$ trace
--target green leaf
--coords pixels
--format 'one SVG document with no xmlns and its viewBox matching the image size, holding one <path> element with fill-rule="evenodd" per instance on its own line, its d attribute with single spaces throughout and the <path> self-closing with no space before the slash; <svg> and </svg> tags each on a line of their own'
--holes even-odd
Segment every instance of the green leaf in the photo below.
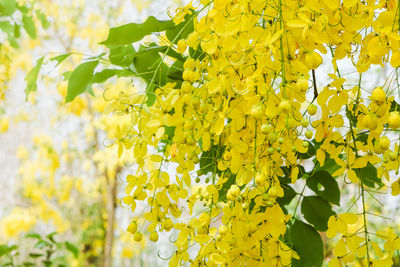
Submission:
<svg viewBox="0 0 400 267">
<path fill-rule="evenodd" d="M 37 258 L 43 256 L 44 256 L 44 254 L 38 253 L 29 253 L 29 257 L 33 258 Z"/>
<path fill-rule="evenodd" d="M 321 237 L 317 231 L 310 225 L 296 219 L 290 231 L 290 235 L 294 250 L 297 252 L 300 258 L 299 260 L 293 259 L 292 264 L 293 267 L 321 267 L 324 259 L 323 244 Z"/>
<path fill-rule="evenodd" d="M 14 26 L 14 36 L 15 38 L 19 38 L 21 34 L 20 31 L 20 25 L 16 24 Z"/>
<path fill-rule="evenodd" d="M 160 87 L 166 84 L 167 80 L 167 75 L 169 68 L 163 61 L 162 63 L 162 58 L 159 54 L 157 50 L 147 50 L 150 48 L 143 46 L 141 46 L 138 52 L 134 54 L 132 69 L 136 76 L 140 77 L 146 81 L 147 85 L 146 94 L 147 92 L 147 99 L 146 104 L 151 107 L 155 101 L 155 96 L 154 92 L 156 87 Z"/>
<path fill-rule="evenodd" d="M 14 0 L 0 0 L 0 16 L 10 16 L 13 14 L 17 7 L 17 2 Z"/>
<path fill-rule="evenodd" d="M 400 106 L 394 99 L 391 104 L 390 110 L 389 111 L 391 112 L 396 111 L 400 111 Z"/>
<path fill-rule="evenodd" d="M 336 163 L 336 161 L 328 156 L 330 155 L 328 154 L 326 154 L 326 158 L 323 166 L 321 167 L 318 161 L 314 157 L 314 161 L 316 164 L 314 169 L 317 171 L 323 170 L 327 170 L 330 174 L 332 174 L 341 167 Z"/>
<path fill-rule="evenodd" d="M 41 235 L 40 235 L 36 233 L 31 233 L 24 236 L 27 238 L 32 238 L 40 240 L 42 239 Z"/>
<path fill-rule="evenodd" d="M 315 174 L 308 178 L 306 183 L 308 187 L 312 190 L 319 196 L 332 203 L 336 205 L 339 205 L 340 199 L 340 191 L 337 183 L 335 179 L 326 171 L 317 171 Z"/>
<path fill-rule="evenodd" d="M 219 201 L 227 201 L 227 193 L 231 186 L 231 185 L 235 183 L 236 179 L 236 175 L 232 174 L 231 173 L 227 181 L 223 184 L 221 188 L 218 192 L 219 197 Z"/>
<path fill-rule="evenodd" d="M 57 61 L 56 67 L 60 64 L 72 54 L 68 53 L 66 54 L 59 55 L 51 58 L 49 59 L 52 61 Z"/>
<path fill-rule="evenodd" d="M 327 224 L 329 217 L 336 214 L 332 210 L 331 205 L 327 201 L 322 198 L 318 196 L 307 196 L 303 198 L 301 206 L 301 211 L 305 218 L 309 223 L 313 224 L 318 231 L 325 231 L 328 229 Z"/>
<path fill-rule="evenodd" d="M 183 62 L 179 60 L 176 60 L 171 66 L 169 69 L 167 76 L 168 80 L 168 82 L 176 82 L 178 87 L 180 87 L 180 86 L 183 81 L 182 77 L 183 71 Z"/>
<path fill-rule="evenodd" d="M 283 208 L 283 206 L 288 205 L 297 194 L 296 193 L 293 189 L 293 188 L 286 184 L 287 185 L 283 185 L 282 187 L 284 191 L 284 196 L 281 198 L 277 198 L 276 200 L 279 205 L 279 206 Z"/>
<path fill-rule="evenodd" d="M 1 245 L 0 246 L 0 257 L 4 255 L 6 255 L 10 253 L 12 251 L 18 248 L 16 245 L 9 246 L 5 244 Z"/>
<path fill-rule="evenodd" d="M 212 145 L 209 151 L 206 151 L 201 154 L 200 161 L 200 168 L 197 172 L 198 176 L 199 175 L 207 174 L 211 172 L 217 171 L 217 173 L 220 172 L 217 167 L 218 158 L 219 159 L 220 159 L 225 148 L 221 146 L 217 145 Z"/>
<path fill-rule="evenodd" d="M 108 79 L 116 75 L 118 75 L 118 77 L 125 76 L 130 76 L 133 74 L 127 70 L 121 69 L 105 69 L 103 70 L 94 74 L 90 83 L 103 83 Z"/>
<path fill-rule="evenodd" d="M 25 90 L 26 96 L 26 102 L 30 93 L 37 90 L 37 85 L 36 83 L 41 66 L 43 63 L 44 57 L 42 57 L 36 61 L 36 66 L 32 69 L 30 71 L 25 78 L 26 83 L 27 81 L 27 86 Z"/>
<path fill-rule="evenodd" d="M 109 55 L 109 59 L 112 64 L 124 67 L 128 67 L 132 63 L 133 59 L 133 54 L 137 53 L 136 52 L 132 45 L 120 45 L 116 46 L 109 46 L 110 51 Z"/>
<path fill-rule="evenodd" d="M 33 246 L 36 248 L 40 249 L 46 247 L 51 246 L 51 243 L 48 242 L 44 240 L 40 240 Z"/>
<path fill-rule="evenodd" d="M 47 29 L 50 25 L 50 23 L 45 16 L 40 10 L 36 10 L 36 15 L 37 17 L 40 21 L 42 25 L 43 29 Z"/>
<path fill-rule="evenodd" d="M 53 232 L 49 234 L 45 237 L 53 243 L 55 244 L 59 243 L 54 239 L 54 237 L 57 233 L 58 232 Z"/>
<path fill-rule="evenodd" d="M 170 28 L 170 29 L 166 30 L 166 35 L 169 41 L 175 44 L 181 39 L 185 39 L 188 35 L 194 31 L 194 28 L 193 17 L 197 15 L 197 14 L 198 13 L 193 10 L 191 10 L 192 14 L 186 14 L 183 22 Z"/>
<path fill-rule="evenodd" d="M 86 90 L 93 75 L 94 70 L 98 64 L 98 60 L 94 60 L 96 61 L 91 61 L 80 64 L 71 74 L 71 75 L 68 80 L 68 87 L 66 99 L 66 102 L 70 102 L 76 98 L 74 97 L 76 97 L 86 91 Z"/>
<path fill-rule="evenodd" d="M 77 247 L 71 243 L 67 241 L 63 244 L 65 244 L 66 249 L 70 251 L 74 256 L 76 258 L 78 257 L 79 253 L 79 251 Z"/>
<path fill-rule="evenodd" d="M 0 28 L 1 30 L 9 35 L 13 34 L 14 29 L 12 24 L 8 21 L 0 21 Z"/>
<path fill-rule="evenodd" d="M 64 81 L 68 80 L 72 73 L 72 71 L 65 71 L 67 72 L 63 72 L 62 75 L 62 80 Z"/>
<path fill-rule="evenodd" d="M 360 169 L 354 169 L 354 170 L 359 178 L 363 181 L 364 185 L 368 186 L 369 187 L 375 188 L 375 183 L 379 187 L 383 186 L 382 180 L 378 178 L 377 174 L 377 170 L 372 164 L 368 163 L 369 164 L 365 167 Z"/>
<path fill-rule="evenodd" d="M 32 17 L 29 16 L 24 14 L 22 20 L 24 27 L 29 36 L 33 39 L 37 38 L 36 37 L 36 28 L 33 20 Z"/>
<path fill-rule="evenodd" d="M 166 30 L 175 26 L 172 20 L 165 21 L 161 21 L 150 15 L 144 23 L 139 24 L 135 23 L 131 23 L 110 29 L 107 39 L 100 44 L 107 45 L 120 45 L 133 43 L 141 40 L 145 36 L 151 34 L 155 32 L 161 32 Z"/>
<path fill-rule="evenodd" d="M 316 153 L 315 149 L 313 145 L 310 141 L 305 141 L 308 142 L 308 149 L 306 153 L 297 153 L 297 158 L 302 159 L 308 159 L 316 155 L 314 154 Z"/>
</svg>

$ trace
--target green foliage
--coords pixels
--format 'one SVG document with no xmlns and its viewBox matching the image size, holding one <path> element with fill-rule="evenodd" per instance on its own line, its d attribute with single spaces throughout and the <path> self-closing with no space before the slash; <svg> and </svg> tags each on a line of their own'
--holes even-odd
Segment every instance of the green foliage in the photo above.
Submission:
<svg viewBox="0 0 400 267">
<path fill-rule="evenodd" d="M 166 35 L 169 41 L 175 44 L 177 43 L 179 39 L 183 39 L 187 37 L 194 30 L 193 19 L 197 13 L 192 10 L 192 14 L 187 14 L 185 17 L 184 21 L 177 25 L 166 30 Z"/>
<path fill-rule="evenodd" d="M 327 201 L 322 198 L 318 196 L 307 196 L 303 198 L 301 206 L 301 210 L 306 220 L 315 226 L 315 229 L 319 231 L 325 231 L 328 229 L 327 224 L 329 217 L 336 214 L 332 210 L 331 205 Z"/>
<path fill-rule="evenodd" d="M 151 16 L 143 23 L 139 24 L 135 23 L 131 23 L 110 29 L 108 36 L 106 40 L 101 43 L 107 45 L 123 45 L 132 43 L 136 42 L 140 40 L 144 37 L 155 32 L 160 32 L 170 28 L 174 28 L 174 23 L 170 20 L 166 21 L 158 20 L 155 17 Z"/>
<path fill-rule="evenodd" d="M 374 166 L 369 163 L 368 164 L 366 167 L 359 169 L 354 169 L 359 175 L 360 178 L 366 186 L 374 188 L 374 187 L 378 187 L 379 188 L 383 186 L 382 180 L 378 178 L 377 174 L 377 170 Z"/>
<path fill-rule="evenodd" d="M 22 20 L 24 27 L 26 31 L 32 39 L 35 39 L 36 37 L 36 28 L 33 20 L 32 17 L 25 14 L 24 13 Z"/>
<path fill-rule="evenodd" d="M 55 61 L 57 62 L 56 66 L 58 66 L 60 64 L 72 54 L 70 53 L 65 53 L 67 54 L 63 54 L 50 58 L 51 61 Z"/>
<path fill-rule="evenodd" d="M 319 196 L 333 204 L 338 205 L 339 205 L 340 199 L 340 191 L 337 183 L 335 179 L 326 171 L 319 171 L 310 176 L 307 180 L 307 186 L 312 190 Z"/>
<path fill-rule="evenodd" d="M 14 0 L 0 0 L 0 16 L 10 16 L 16 11 L 17 7 L 17 2 Z"/>
<path fill-rule="evenodd" d="M 294 249 L 296 250 L 301 260 L 293 260 L 292 266 L 298 266 L 317 267 L 322 265 L 323 259 L 323 245 L 321 237 L 317 231 L 310 225 L 303 222 L 299 220 L 295 220 L 293 225 L 290 230 L 290 238 L 293 244 Z"/>
<path fill-rule="evenodd" d="M 31 239 L 35 240 L 33 247 L 28 251 L 23 251 L 23 248 L 16 245 L 10 245 L 6 244 L 0 245 L 0 266 L 14 266 L 18 267 L 35 266 L 43 266 L 47 267 L 58 266 L 58 267 L 67 266 L 67 259 L 70 255 L 70 252 L 76 258 L 78 257 L 79 251 L 75 245 L 67 241 L 63 242 L 58 242 L 54 237 L 57 233 L 54 232 L 42 237 L 39 233 L 32 233 L 25 235 L 26 243 L 29 243 Z"/>
<path fill-rule="evenodd" d="M 37 90 L 37 80 L 41 66 L 43 63 L 44 57 L 42 57 L 36 61 L 36 64 L 34 68 L 30 70 L 25 79 L 26 83 L 27 81 L 27 86 L 25 90 L 26 96 L 26 100 L 27 100 L 30 93 Z"/>
<path fill-rule="evenodd" d="M 66 98 L 66 102 L 70 102 L 76 98 L 77 96 L 86 91 L 92 78 L 95 69 L 99 62 L 98 60 L 93 60 L 95 61 L 91 61 L 80 64 L 71 74 L 68 80 L 68 89 Z"/>
</svg>

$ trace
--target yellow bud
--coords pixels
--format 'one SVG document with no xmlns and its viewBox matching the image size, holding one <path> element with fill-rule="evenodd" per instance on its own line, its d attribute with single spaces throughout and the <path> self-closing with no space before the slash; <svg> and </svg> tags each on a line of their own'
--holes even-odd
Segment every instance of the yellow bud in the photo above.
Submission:
<svg viewBox="0 0 400 267">
<path fill-rule="evenodd" d="M 386 100 L 386 94 L 382 87 L 376 87 L 372 92 L 371 97 L 370 97 L 372 101 L 376 102 L 378 104 L 383 104 Z"/>
<path fill-rule="evenodd" d="M 138 232 L 136 232 L 134 236 L 134 240 L 138 242 L 141 241 L 143 236 L 142 233 Z"/>
<path fill-rule="evenodd" d="M 159 241 L 158 240 L 158 233 L 155 231 L 153 231 L 150 235 L 149 237 L 150 241 L 155 242 Z"/>
<path fill-rule="evenodd" d="M 388 119 L 388 124 L 390 128 L 395 129 L 399 128 L 400 126 L 400 115 L 398 111 L 393 111 L 395 112 L 390 112 Z"/>
<path fill-rule="evenodd" d="M 308 106 L 307 110 L 309 115 L 315 115 L 317 112 L 317 106 L 313 104 L 312 104 Z"/>
<path fill-rule="evenodd" d="M 131 234 L 135 234 L 137 230 L 138 226 L 137 228 L 137 223 L 136 221 L 132 221 L 130 225 L 128 226 L 127 231 L 131 233 Z"/>
</svg>

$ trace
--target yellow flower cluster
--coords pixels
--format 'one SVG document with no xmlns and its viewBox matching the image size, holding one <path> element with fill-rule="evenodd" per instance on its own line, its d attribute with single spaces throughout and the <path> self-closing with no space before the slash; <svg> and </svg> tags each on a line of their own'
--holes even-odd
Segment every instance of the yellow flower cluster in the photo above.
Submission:
<svg viewBox="0 0 400 267">
<path fill-rule="evenodd" d="M 138 94 L 120 95 L 119 100 L 112 102 L 113 109 L 131 114 L 133 126 L 125 130 L 118 128 L 117 138 L 120 149 L 132 149 L 137 166 L 137 173 L 128 176 L 123 202 L 134 210 L 140 200 L 149 203 L 143 217 L 150 223 L 147 229 L 155 239 L 154 231 L 170 231 L 172 227 L 180 232 L 175 244 L 177 248 L 170 261 L 171 267 L 188 261 L 197 266 L 205 264 L 263 266 L 268 263 L 277 266 L 286 266 L 299 257 L 292 247 L 282 241 L 291 218 L 276 201 L 285 196 L 283 177 L 287 176 L 292 184 L 304 175 L 299 166 L 303 165 L 303 157 L 313 146 L 317 165 L 323 167 L 329 157 L 338 166 L 332 176 L 342 175 L 362 191 L 363 231 L 340 240 L 335 249 L 331 266 L 340 266 L 341 262 L 368 261 L 374 266 L 382 266 L 390 261 L 394 250 L 380 251 L 378 245 L 370 240 L 364 195 L 365 187 L 373 187 L 361 169 L 376 165 L 378 183 L 384 175 L 389 179 L 389 171 L 399 169 L 399 145 L 386 136 L 387 131 L 394 131 L 400 127 L 400 117 L 398 108 L 389 92 L 393 89 L 389 82 L 377 88 L 364 88 L 362 73 L 368 70 L 372 64 L 388 62 L 394 67 L 399 67 L 400 42 L 397 1 L 279 0 L 203 0 L 195 12 L 190 4 L 180 10 L 174 20 L 176 24 L 184 21 L 184 17 L 198 11 L 194 19 L 194 30 L 188 37 L 177 42 L 176 51 L 188 56 L 182 67 L 182 84 L 169 83 L 154 90 L 154 105 L 146 105 L 144 97 Z M 338 233 L 347 234 L 347 224 L 355 223 L 357 215 L 345 214 L 330 218 L 328 236 L 333 237 Z M 323 86 L 317 89 L 315 72 L 328 56 L 332 57 L 333 72 Z M 338 61 L 349 58 L 359 76 L 357 85 L 342 75 Z M 201 214 L 186 220 L 176 220 L 184 213 L 192 214 L 196 202 L 201 202 L 204 208 Z M 196 258 L 189 258 L 187 251 L 192 244 L 199 246 Z M 394 195 L 400 193 L 398 180 L 392 186 Z M 190 187 L 193 181 L 199 182 L 202 178 L 205 182 L 197 187 Z M 142 239 L 135 228 L 135 239 Z M 371 91 L 368 98 L 362 91 Z"/>
</svg>

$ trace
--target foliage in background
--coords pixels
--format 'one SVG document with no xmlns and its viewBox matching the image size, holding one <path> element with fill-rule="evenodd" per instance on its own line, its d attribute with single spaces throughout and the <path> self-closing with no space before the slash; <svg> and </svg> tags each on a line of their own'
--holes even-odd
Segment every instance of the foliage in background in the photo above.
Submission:
<svg viewBox="0 0 400 267">
<path fill-rule="evenodd" d="M 55 239 L 56 233 L 52 233 L 44 237 L 36 233 L 30 233 L 23 238 L 29 242 L 29 239 L 34 239 L 35 243 L 32 248 L 27 251 L 26 250 L 22 250 L 16 245 L 11 246 L 6 244 L 0 246 L 0 265 L 3 266 L 23 267 L 36 266 L 43 266 L 47 267 L 56 266 L 60 267 L 69 265 L 67 259 L 70 255 L 76 258 L 78 257 L 79 251 L 74 245 L 67 241 L 63 242 L 59 242 Z M 21 261 L 21 254 L 25 254 L 23 258 L 27 258 L 29 260 Z"/>
</svg>

